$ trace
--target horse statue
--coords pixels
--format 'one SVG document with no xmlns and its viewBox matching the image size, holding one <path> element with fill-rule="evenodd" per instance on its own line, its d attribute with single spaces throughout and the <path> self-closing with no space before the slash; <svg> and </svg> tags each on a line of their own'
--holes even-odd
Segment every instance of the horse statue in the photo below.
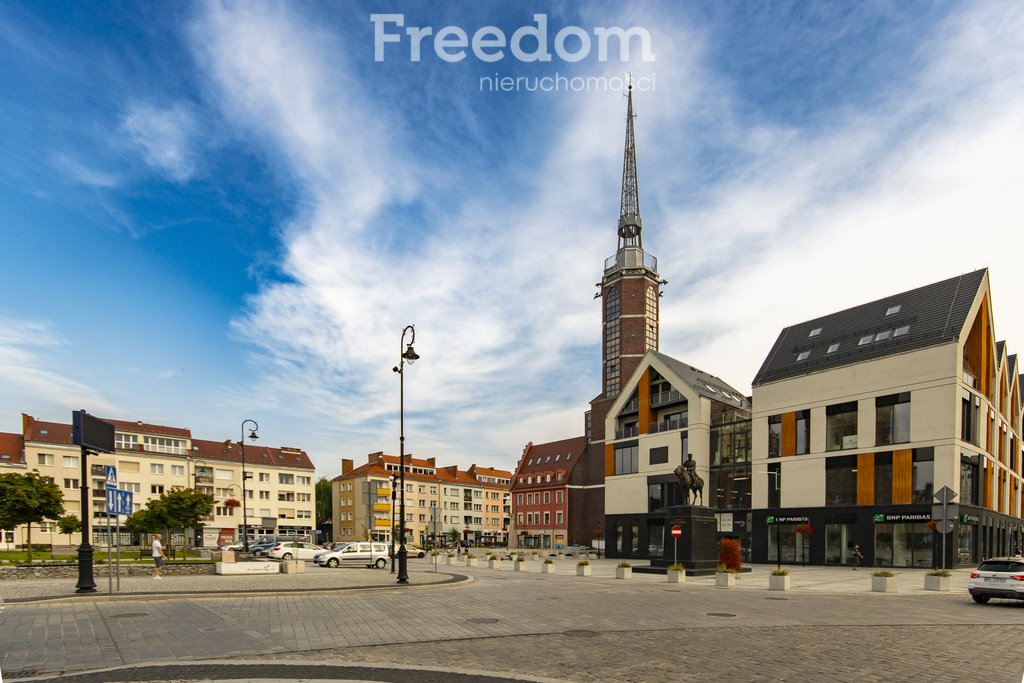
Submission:
<svg viewBox="0 0 1024 683">
<path fill-rule="evenodd" d="M 692 454 L 690 454 L 688 460 L 675 468 L 674 473 L 679 480 L 680 486 L 684 496 L 684 505 L 690 505 L 690 495 L 692 492 L 695 504 L 698 497 L 700 498 L 700 505 L 703 505 L 703 493 L 704 481 L 696 471 L 696 464 L 693 460 Z"/>
</svg>

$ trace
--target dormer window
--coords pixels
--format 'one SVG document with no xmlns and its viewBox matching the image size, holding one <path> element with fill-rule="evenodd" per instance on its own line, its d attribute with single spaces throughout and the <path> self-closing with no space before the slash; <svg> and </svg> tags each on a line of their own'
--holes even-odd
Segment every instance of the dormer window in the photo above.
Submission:
<svg viewBox="0 0 1024 683">
<path fill-rule="evenodd" d="M 809 357 L 810 353 L 809 349 L 801 352 L 797 355 L 796 361 L 801 361 L 805 360 Z"/>
<path fill-rule="evenodd" d="M 903 336 L 909 333 L 910 325 L 898 327 L 894 330 L 892 337 L 896 337 Z"/>
<path fill-rule="evenodd" d="M 901 311 L 901 304 L 897 304 L 888 308 L 885 315 L 888 316 L 895 315 Z"/>
<path fill-rule="evenodd" d="M 839 343 L 833 343 L 828 347 L 827 352 L 829 354 L 836 352 L 839 349 L 840 345 Z"/>
<path fill-rule="evenodd" d="M 870 334 L 861 337 L 858 343 L 858 346 L 862 346 L 868 344 L 872 342 L 874 338 L 874 334 Z"/>
<path fill-rule="evenodd" d="M 880 332 L 875 335 L 875 341 L 882 341 L 888 339 L 891 335 L 891 330 L 885 330 Z"/>
<path fill-rule="evenodd" d="M 818 327 L 811 330 L 808 336 L 810 339 L 810 337 L 814 337 L 820 335 L 822 328 Z"/>
</svg>

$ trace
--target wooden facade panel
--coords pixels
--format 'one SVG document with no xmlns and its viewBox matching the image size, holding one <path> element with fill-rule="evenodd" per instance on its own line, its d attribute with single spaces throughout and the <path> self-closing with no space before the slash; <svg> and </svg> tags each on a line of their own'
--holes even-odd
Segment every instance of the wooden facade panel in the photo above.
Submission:
<svg viewBox="0 0 1024 683">
<path fill-rule="evenodd" d="M 613 444 L 605 444 L 604 472 L 606 476 L 615 476 L 615 453 Z"/>
<path fill-rule="evenodd" d="M 868 506 L 874 505 L 875 501 L 874 453 L 863 453 L 857 455 L 857 505 Z"/>
<path fill-rule="evenodd" d="M 909 449 L 895 451 L 893 455 L 892 476 L 892 504 L 911 504 L 913 497 L 913 451 Z"/>
<path fill-rule="evenodd" d="M 640 434 L 648 434 L 650 424 L 653 420 L 651 408 L 650 383 L 650 378 L 651 370 L 649 366 L 643 373 L 640 379 L 637 390 L 638 398 L 638 428 Z"/>
<path fill-rule="evenodd" d="M 781 456 L 791 456 L 796 454 L 796 412 L 790 412 L 782 414 Z"/>
</svg>

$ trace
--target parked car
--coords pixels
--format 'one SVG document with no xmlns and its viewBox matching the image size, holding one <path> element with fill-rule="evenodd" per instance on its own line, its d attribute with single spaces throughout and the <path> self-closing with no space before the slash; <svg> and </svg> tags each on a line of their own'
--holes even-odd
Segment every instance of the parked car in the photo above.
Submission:
<svg viewBox="0 0 1024 683">
<path fill-rule="evenodd" d="M 380 542 L 353 542 L 341 546 L 330 551 L 322 551 L 316 554 L 314 560 L 319 566 L 334 567 L 345 565 L 363 565 L 370 567 L 384 568 L 387 564 L 388 558 L 388 545 Z"/>
<path fill-rule="evenodd" d="M 244 547 L 242 543 L 229 543 L 219 547 L 219 550 L 224 551 L 241 551 Z"/>
<path fill-rule="evenodd" d="M 407 543 L 406 545 L 407 557 L 414 557 L 421 558 L 425 557 L 426 552 L 422 547 Z M 397 555 L 400 546 L 396 543 L 395 550 L 395 554 Z M 389 557 L 390 555 L 390 547 L 389 549 Z"/>
<path fill-rule="evenodd" d="M 981 563 L 977 569 L 971 573 L 968 585 L 969 592 L 974 601 L 981 604 L 985 604 L 992 598 L 999 598 L 1024 600 L 1024 557 L 997 557 L 988 559 Z"/>
<path fill-rule="evenodd" d="M 290 541 L 286 542 L 281 542 L 276 545 L 267 552 L 268 557 L 275 559 L 281 559 L 288 560 L 292 559 L 307 560 L 312 560 L 314 556 L 323 550 L 321 547 L 313 544 L 297 541 Z"/>
</svg>

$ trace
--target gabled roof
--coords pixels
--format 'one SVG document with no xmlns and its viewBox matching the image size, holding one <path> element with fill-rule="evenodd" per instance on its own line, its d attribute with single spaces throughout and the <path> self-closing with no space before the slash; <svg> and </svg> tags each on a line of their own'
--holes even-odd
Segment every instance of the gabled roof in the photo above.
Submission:
<svg viewBox="0 0 1024 683">
<path fill-rule="evenodd" d="M 953 341 L 958 338 L 987 273 L 987 268 L 975 271 L 791 326 L 783 329 L 751 384 L 757 386 L 764 383 L 835 368 Z"/>
<path fill-rule="evenodd" d="M 1004 341 L 997 341 L 996 346 L 996 360 L 997 364 L 1002 361 L 1004 351 L 1006 342 Z"/>
<path fill-rule="evenodd" d="M 744 394 L 719 378 L 695 367 L 671 357 L 657 351 L 649 351 L 650 354 L 657 358 L 663 363 L 683 382 L 699 395 L 719 402 L 728 403 L 749 410 L 751 405 Z M 645 367 L 642 362 L 640 367 Z"/>
<path fill-rule="evenodd" d="M 587 440 L 585 436 L 580 436 L 539 444 L 528 443 L 511 480 L 512 488 L 516 488 L 518 484 L 518 477 L 523 476 L 563 470 L 567 473 L 565 482 L 577 463 L 582 461 L 587 448 Z"/>
<path fill-rule="evenodd" d="M 72 445 L 72 425 L 37 420 L 31 416 L 23 414 L 23 436 L 25 442 L 38 442 L 65 445 Z"/>
<path fill-rule="evenodd" d="M 300 468 L 313 470 L 314 466 L 305 451 L 285 447 L 277 448 L 264 446 L 257 443 L 246 443 L 245 448 L 245 463 L 249 466 L 266 466 Z M 199 439 L 191 439 L 193 449 L 189 453 L 189 457 L 206 461 L 213 460 L 241 463 L 242 459 L 239 444 L 230 440 L 222 441 L 211 441 Z"/>
</svg>

